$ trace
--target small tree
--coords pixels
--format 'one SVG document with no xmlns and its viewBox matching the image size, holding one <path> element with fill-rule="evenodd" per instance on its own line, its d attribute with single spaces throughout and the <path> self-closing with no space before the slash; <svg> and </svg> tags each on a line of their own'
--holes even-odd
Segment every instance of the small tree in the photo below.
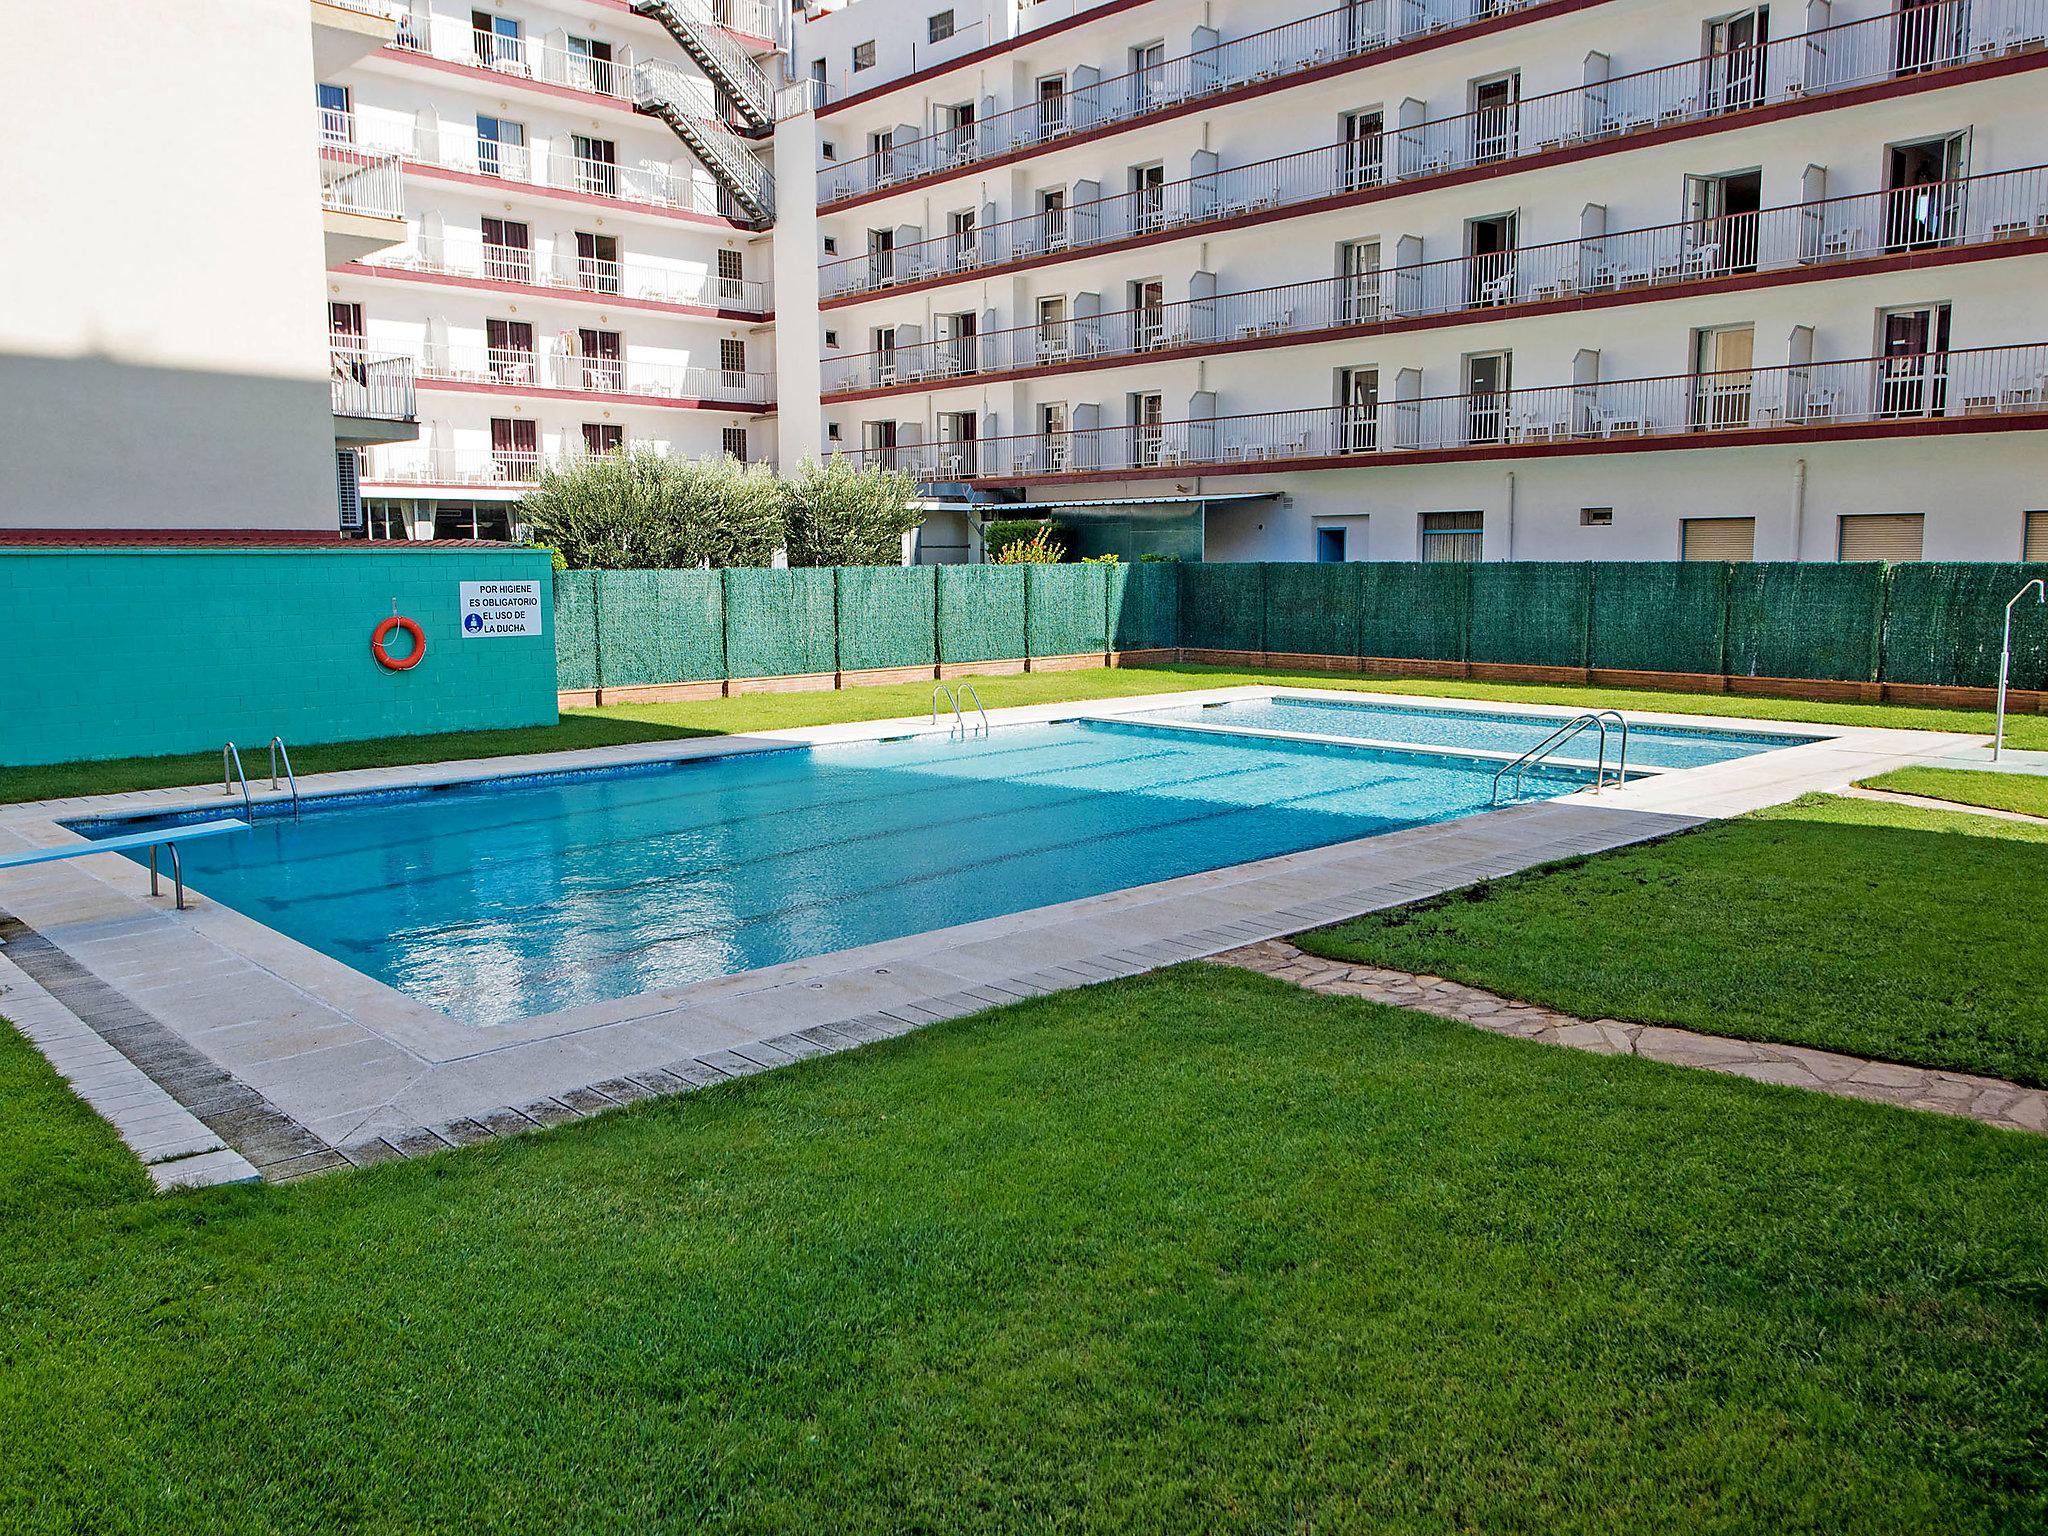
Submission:
<svg viewBox="0 0 2048 1536">
<path fill-rule="evenodd" d="M 622 569 L 767 565 L 784 536 L 784 497 L 767 466 L 744 466 L 731 459 L 689 460 L 641 447 L 628 453 L 591 455 L 544 468 L 538 485 L 519 503 L 520 518 L 531 526 L 535 542 L 554 547 L 571 568 Z"/>
<path fill-rule="evenodd" d="M 857 466 L 835 453 L 826 464 L 808 463 L 786 487 L 788 497 L 786 547 L 789 566 L 893 565 L 901 562 L 903 536 L 922 523 L 925 514 L 911 505 L 917 484 L 915 475 L 878 466 Z"/>
</svg>

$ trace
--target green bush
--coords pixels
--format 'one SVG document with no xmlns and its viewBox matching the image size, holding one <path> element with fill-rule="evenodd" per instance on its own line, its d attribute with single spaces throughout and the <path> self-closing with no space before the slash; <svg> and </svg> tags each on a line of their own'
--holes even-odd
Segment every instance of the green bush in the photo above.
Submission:
<svg viewBox="0 0 2048 1536">
<path fill-rule="evenodd" d="M 689 460 L 644 448 L 625 453 L 582 457 L 544 468 L 538 486 L 519 503 L 519 519 L 531 525 L 534 542 L 553 547 L 568 567 L 578 569 L 645 569 L 768 565 L 785 537 L 785 492 L 766 465 L 743 466 L 731 458 Z"/>
<path fill-rule="evenodd" d="M 998 563 L 1038 563 L 1029 561 L 1000 561 L 1000 552 L 1013 545 L 1032 543 L 1043 531 L 1048 539 L 1060 552 L 1057 558 L 1063 560 L 1072 546 L 1071 528 L 1054 520 L 1043 518 L 988 519 L 982 526 L 983 546 L 988 560 Z"/>
<path fill-rule="evenodd" d="M 1017 538 L 997 547 L 992 557 L 993 563 L 1011 565 L 1050 565 L 1062 563 L 1066 555 L 1066 547 L 1055 540 L 1051 524 L 1037 525 L 1030 538 Z"/>
<path fill-rule="evenodd" d="M 912 506 L 918 480 L 913 473 L 853 464 L 836 453 L 827 464 L 806 464 L 795 479 L 785 483 L 788 499 L 786 546 L 789 566 L 898 565 L 902 560 L 902 537 L 923 522 L 923 513 Z"/>
</svg>

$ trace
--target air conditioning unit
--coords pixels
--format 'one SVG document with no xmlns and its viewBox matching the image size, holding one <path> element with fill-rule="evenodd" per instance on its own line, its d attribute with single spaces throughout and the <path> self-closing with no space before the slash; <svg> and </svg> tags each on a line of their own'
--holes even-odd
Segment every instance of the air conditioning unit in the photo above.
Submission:
<svg viewBox="0 0 2048 1536">
<path fill-rule="evenodd" d="M 336 452 L 337 484 L 339 527 L 345 533 L 362 533 L 365 528 L 365 518 L 360 491 L 360 455 L 356 449 L 341 449 Z"/>
</svg>

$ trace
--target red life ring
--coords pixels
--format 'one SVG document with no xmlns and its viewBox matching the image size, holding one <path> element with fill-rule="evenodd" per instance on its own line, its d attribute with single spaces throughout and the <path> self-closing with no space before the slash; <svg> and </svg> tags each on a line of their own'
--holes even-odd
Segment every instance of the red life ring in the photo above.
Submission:
<svg viewBox="0 0 2048 1536">
<path fill-rule="evenodd" d="M 388 670 L 405 671 L 417 666 L 424 656 L 425 640 L 421 627 L 411 619 L 394 615 L 380 623 L 372 634 L 372 650 L 377 662 Z M 404 631 L 412 641 L 412 651 L 401 659 L 394 659 L 386 652 L 385 643 L 392 633 L 399 630 Z"/>
</svg>

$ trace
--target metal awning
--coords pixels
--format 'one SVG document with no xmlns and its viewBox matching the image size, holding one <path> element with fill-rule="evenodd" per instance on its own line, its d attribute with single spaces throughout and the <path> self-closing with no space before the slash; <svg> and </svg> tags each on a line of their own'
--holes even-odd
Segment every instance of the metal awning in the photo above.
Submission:
<svg viewBox="0 0 2048 1536">
<path fill-rule="evenodd" d="M 1003 518 L 1029 518 L 1048 511 L 1098 509 L 1139 506 L 1206 505 L 1277 498 L 1287 493 L 1275 490 L 1211 494 L 1154 495 L 1072 500 L 1019 502 L 967 501 L 933 498 L 916 498 L 912 504 L 926 510 L 956 510 Z"/>
</svg>

